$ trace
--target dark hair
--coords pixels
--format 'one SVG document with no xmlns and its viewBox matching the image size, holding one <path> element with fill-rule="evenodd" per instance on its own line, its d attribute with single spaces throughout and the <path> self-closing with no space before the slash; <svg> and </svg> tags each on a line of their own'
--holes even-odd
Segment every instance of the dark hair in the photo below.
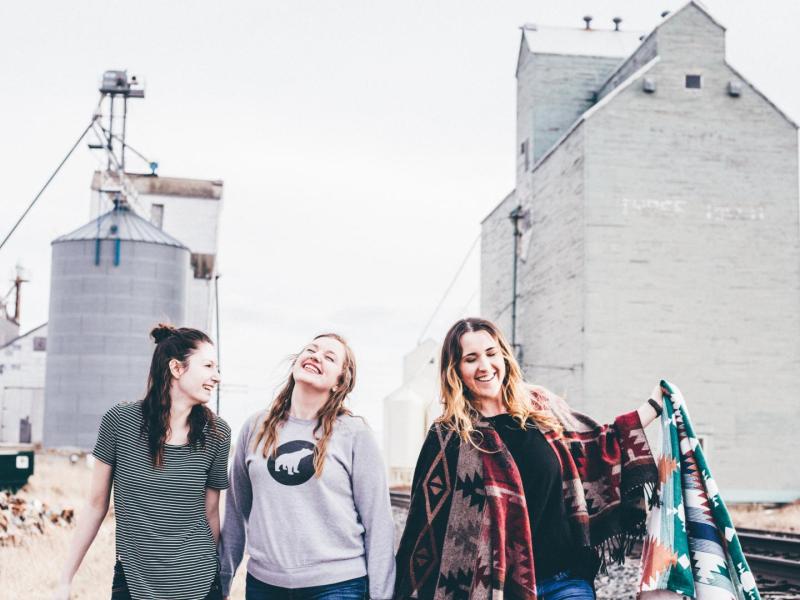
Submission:
<svg viewBox="0 0 800 600">
<path fill-rule="evenodd" d="M 141 435 L 147 439 L 149 451 L 153 465 L 157 467 L 163 466 L 165 442 L 171 429 L 169 423 L 171 404 L 170 388 L 173 378 L 170 369 L 170 361 L 174 359 L 185 365 L 189 357 L 201 343 L 212 343 L 211 339 L 200 330 L 189 328 L 176 328 L 166 324 L 160 324 L 149 332 L 156 344 L 151 362 L 146 393 L 142 403 L 142 412 Z M 194 405 L 191 410 L 188 418 L 189 424 L 189 444 L 191 448 L 205 447 L 207 434 L 216 431 L 215 416 L 205 405 Z"/>
</svg>

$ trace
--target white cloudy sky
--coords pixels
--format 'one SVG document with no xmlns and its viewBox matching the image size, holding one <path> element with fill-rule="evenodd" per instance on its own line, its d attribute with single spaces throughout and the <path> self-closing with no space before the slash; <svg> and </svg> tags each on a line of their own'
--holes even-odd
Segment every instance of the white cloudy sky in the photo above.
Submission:
<svg viewBox="0 0 800 600">
<path fill-rule="evenodd" d="M 128 141 L 161 164 L 160 174 L 225 180 L 220 252 L 224 378 L 231 387 L 222 407 L 235 428 L 246 414 L 266 404 L 286 366 L 281 360 L 317 332 L 334 329 L 349 337 L 359 358 L 360 380 L 351 405 L 381 431 L 381 399 L 401 383 L 401 355 L 413 348 L 432 312 L 479 231 L 479 222 L 514 185 L 515 63 L 522 23 L 581 26 L 584 13 L 594 15 L 594 26 L 605 27 L 619 14 L 626 29 L 650 30 L 663 10 L 680 6 L 678 0 L 394 1 L 263 0 L 258 2 L 55 0 L 5 3 L 0 6 L 0 167 L 3 183 L 0 210 L 0 236 L 4 235 L 87 123 L 97 102 L 99 77 L 105 69 L 126 69 L 146 79 L 147 99 L 131 103 Z M 705 5 L 728 29 L 728 60 L 795 120 L 800 120 L 800 57 L 796 33 L 800 18 L 800 3 L 795 0 L 706 0 Z M 23 330 L 47 320 L 50 240 L 88 221 L 90 176 L 99 163 L 84 146 L 80 148 L 0 255 L 0 287 L 5 293 L 18 260 L 27 267 L 32 280 L 25 288 Z M 478 311 L 478 255 L 476 251 L 427 335 L 440 339 L 453 319 Z"/>
</svg>

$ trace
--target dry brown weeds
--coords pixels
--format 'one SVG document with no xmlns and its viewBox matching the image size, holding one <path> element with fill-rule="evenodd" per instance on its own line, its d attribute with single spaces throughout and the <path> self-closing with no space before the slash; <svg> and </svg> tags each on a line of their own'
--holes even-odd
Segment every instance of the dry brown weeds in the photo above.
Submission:
<svg viewBox="0 0 800 600">
<path fill-rule="evenodd" d="M 0 547 L 0 600 L 47 600 L 51 597 L 70 547 L 74 528 L 48 527 L 43 535 L 30 536 L 21 545 Z M 76 519 L 80 519 L 92 473 L 84 460 L 72 465 L 67 456 L 53 453 L 40 453 L 36 455 L 35 472 L 29 483 L 18 495 L 31 499 L 37 498 L 55 508 L 75 508 Z M 112 575 L 115 556 L 113 511 L 110 511 L 73 581 L 71 598 L 75 600 L 107 600 L 110 596 Z M 234 583 L 231 598 L 244 598 L 244 568 L 240 568 Z"/>
</svg>

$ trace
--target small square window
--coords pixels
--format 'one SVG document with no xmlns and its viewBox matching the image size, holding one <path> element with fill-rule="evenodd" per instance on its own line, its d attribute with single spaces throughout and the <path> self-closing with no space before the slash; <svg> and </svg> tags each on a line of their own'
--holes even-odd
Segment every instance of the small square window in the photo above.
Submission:
<svg viewBox="0 0 800 600">
<path fill-rule="evenodd" d="M 155 203 L 151 205 L 151 223 L 157 227 L 157 228 L 162 229 L 163 225 L 164 205 Z"/>
<path fill-rule="evenodd" d="M 524 169 L 527 173 L 530 167 L 529 142 L 529 139 L 526 139 L 521 145 L 521 153 L 524 157 Z"/>
<path fill-rule="evenodd" d="M 701 75 L 687 74 L 685 78 L 685 87 L 691 89 L 701 89 Z"/>
<path fill-rule="evenodd" d="M 209 254 L 193 253 L 191 256 L 191 265 L 193 269 L 195 279 L 212 279 L 214 274 L 215 254 Z"/>
</svg>

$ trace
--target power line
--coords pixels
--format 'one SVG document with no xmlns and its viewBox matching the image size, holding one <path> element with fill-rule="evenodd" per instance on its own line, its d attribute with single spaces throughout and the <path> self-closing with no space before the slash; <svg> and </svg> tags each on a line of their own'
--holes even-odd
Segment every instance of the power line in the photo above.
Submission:
<svg viewBox="0 0 800 600">
<path fill-rule="evenodd" d="M 420 344 L 424 336 L 447 297 L 458 279 L 472 253 L 481 237 L 481 233 L 477 235 L 466 254 L 454 277 L 448 286 L 439 302 L 430 317 L 422 331 L 418 340 L 418 344 Z"/>
<path fill-rule="evenodd" d="M 11 229 L 0 244 L 0 250 L 4 246 L 35 204 L 52 181 L 65 163 L 86 135 L 92 128 L 94 124 L 99 117 L 96 113 L 90 123 L 75 142 L 71 148 L 47 180 L 44 185 L 36 195 L 24 212 Z"/>
</svg>

